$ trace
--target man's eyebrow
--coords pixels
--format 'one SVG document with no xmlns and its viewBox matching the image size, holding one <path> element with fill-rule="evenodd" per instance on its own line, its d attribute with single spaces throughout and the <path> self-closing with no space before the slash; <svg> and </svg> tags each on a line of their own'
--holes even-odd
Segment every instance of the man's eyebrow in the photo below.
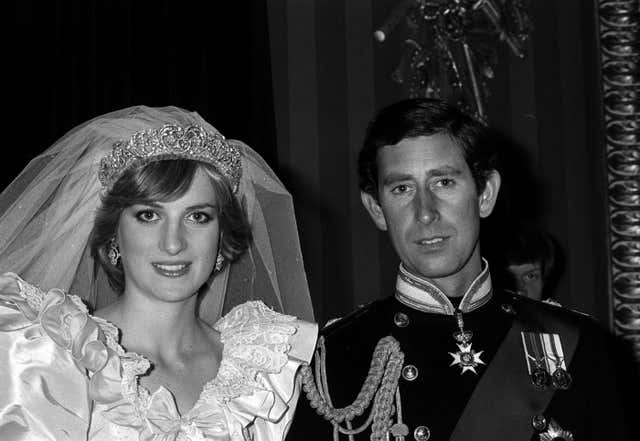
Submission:
<svg viewBox="0 0 640 441">
<path fill-rule="evenodd" d="M 399 173 L 389 173 L 384 177 L 383 182 L 383 186 L 387 186 L 400 181 L 404 181 L 413 180 L 413 176 L 409 174 Z"/>
<path fill-rule="evenodd" d="M 460 169 L 452 166 L 445 166 L 435 169 L 429 170 L 426 174 L 427 179 L 434 177 L 447 176 L 459 176 L 464 172 Z M 404 173 L 399 173 L 391 172 L 385 176 L 382 182 L 383 186 L 387 186 L 397 182 L 413 180 L 414 176 L 410 174 Z"/>
<path fill-rule="evenodd" d="M 458 176 L 462 174 L 462 170 L 458 168 L 451 166 L 445 166 L 440 168 L 431 170 L 427 173 L 427 177 L 436 177 L 448 175 Z"/>
</svg>

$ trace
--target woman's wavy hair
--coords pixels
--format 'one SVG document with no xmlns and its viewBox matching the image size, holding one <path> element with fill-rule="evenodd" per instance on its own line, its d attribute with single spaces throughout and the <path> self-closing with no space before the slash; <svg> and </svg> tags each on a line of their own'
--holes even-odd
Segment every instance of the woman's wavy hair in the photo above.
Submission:
<svg viewBox="0 0 640 441">
<path fill-rule="evenodd" d="M 252 238 L 250 226 L 245 209 L 235 196 L 228 180 L 219 173 L 213 165 L 198 161 L 186 159 L 172 159 L 156 161 L 126 171 L 102 198 L 101 204 L 96 213 L 94 225 L 90 237 L 91 254 L 96 263 L 96 273 L 101 267 L 106 274 L 110 285 L 117 293 L 122 293 L 125 285 L 125 276 L 121 262 L 111 265 L 108 256 L 109 241 L 115 236 L 120 218 L 124 209 L 133 205 L 155 202 L 168 202 L 178 199 L 188 191 L 198 169 L 202 169 L 210 179 L 216 195 L 217 202 L 216 207 L 220 230 L 219 251 L 225 259 L 225 264 L 232 262 L 240 256 L 248 247 Z"/>
</svg>

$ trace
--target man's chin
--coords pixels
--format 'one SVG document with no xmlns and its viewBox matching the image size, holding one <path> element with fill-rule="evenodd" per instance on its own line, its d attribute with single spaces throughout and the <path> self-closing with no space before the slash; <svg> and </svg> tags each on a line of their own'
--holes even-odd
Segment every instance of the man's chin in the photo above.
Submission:
<svg viewBox="0 0 640 441">
<path fill-rule="evenodd" d="M 438 264 L 426 264 L 422 263 L 417 265 L 403 263 L 407 270 L 417 276 L 424 279 L 438 279 L 447 278 L 452 276 L 461 271 L 457 265 L 446 264 L 444 263 Z"/>
</svg>

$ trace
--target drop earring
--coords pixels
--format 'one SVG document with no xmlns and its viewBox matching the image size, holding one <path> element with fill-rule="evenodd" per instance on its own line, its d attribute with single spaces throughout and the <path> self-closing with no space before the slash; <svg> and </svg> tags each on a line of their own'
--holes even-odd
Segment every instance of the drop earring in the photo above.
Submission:
<svg viewBox="0 0 640 441">
<path fill-rule="evenodd" d="M 214 266 L 214 272 L 220 272 L 224 264 L 224 257 L 219 251 L 216 258 L 215 268 Z"/>
<path fill-rule="evenodd" d="M 118 262 L 121 257 L 120 251 L 117 243 L 114 236 L 108 241 L 107 252 L 107 256 L 110 262 L 113 266 L 117 266 Z"/>
</svg>

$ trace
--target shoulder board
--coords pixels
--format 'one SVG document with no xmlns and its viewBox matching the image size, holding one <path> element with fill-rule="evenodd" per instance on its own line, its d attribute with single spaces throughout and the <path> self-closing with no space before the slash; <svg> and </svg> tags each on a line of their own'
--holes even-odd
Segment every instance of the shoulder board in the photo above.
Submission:
<svg viewBox="0 0 640 441">
<path fill-rule="evenodd" d="M 322 328 L 320 332 L 323 335 L 331 334 L 337 330 L 349 325 L 351 323 L 371 310 L 373 306 L 377 303 L 377 301 L 373 301 L 359 306 L 357 308 L 346 315 L 341 317 L 330 319 Z"/>
<path fill-rule="evenodd" d="M 565 319 L 582 321 L 586 320 L 591 321 L 596 321 L 593 317 L 588 314 L 565 307 L 551 304 L 531 299 L 525 296 L 507 292 L 503 294 L 505 300 L 512 302 L 517 312 L 518 311 L 527 311 L 535 315 L 547 315 Z"/>
</svg>

